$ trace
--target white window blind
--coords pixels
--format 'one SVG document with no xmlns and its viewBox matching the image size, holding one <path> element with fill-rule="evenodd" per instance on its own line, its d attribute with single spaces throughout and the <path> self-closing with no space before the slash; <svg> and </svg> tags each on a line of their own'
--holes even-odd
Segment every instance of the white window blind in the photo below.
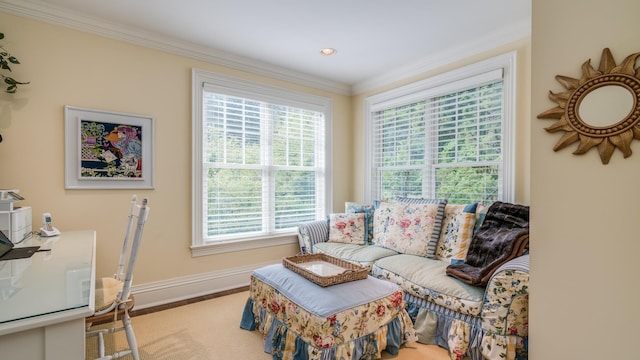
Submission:
<svg viewBox="0 0 640 360">
<path fill-rule="evenodd" d="M 220 76 L 200 76 L 210 81 L 201 82 L 198 102 L 194 104 L 194 111 L 202 114 L 194 122 L 194 172 L 198 181 L 194 181 L 194 246 L 250 240 L 252 244 L 261 238 L 272 239 L 276 236 L 294 233 L 296 227 L 302 222 L 320 219 L 326 215 L 328 191 L 327 159 L 329 154 L 326 136 L 330 103 L 324 99 Z M 194 81 L 202 81 L 194 77 Z"/>
<path fill-rule="evenodd" d="M 472 202 L 489 203 L 503 198 L 501 191 L 502 169 L 502 130 L 503 106 L 502 79 L 478 85 L 471 88 L 443 95 L 432 99 L 432 111 L 429 112 L 428 121 L 431 127 L 426 141 L 436 148 L 430 155 L 435 170 L 429 173 L 428 182 L 435 186 L 435 198 L 447 198 L 452 203 L 467 203 Z"/>
<path fill-rule="evenodd" d="M 370 199 L 392 199 L 397 196 L 408 197 L 447 198 L 450 203 L 490 202 L 509 199 L 510 195 L 504 193 L 505 184 L 512 176 L 504 177 L 505 169 L 511 170 L 505 157 L 505 134 L 509 134 L 506 117 L 504 84 L 503 68 L 482 72 L 451 81 L 442 81 L 436 86 L 425 85 L 381 95 L 370 101 L 370 110 L 368 123 L 370 127 L 369 183 Z"/>
<path fill-rule="evenodd" d="M 319 112 L 204 91 L 205 137 L 204 146 L 206 175 L 204 187 L 207 200 L 206 234 L 209 239 L 231 234 L 264 233 L 269 234 L 279 230 L 296 227 L 300 222 L 316 219 L 318 193 L 323 191 L 317 172 L 323 172 L 324 116 Z"/>
</svg>

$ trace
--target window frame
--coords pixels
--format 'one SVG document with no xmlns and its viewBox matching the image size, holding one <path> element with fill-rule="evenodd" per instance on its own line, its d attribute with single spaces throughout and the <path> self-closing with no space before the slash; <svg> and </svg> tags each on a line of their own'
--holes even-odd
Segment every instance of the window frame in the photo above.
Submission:
<svg viewBox="0 0 640 360">
<path fill-rule="evenodd" d="M 324 209 L 316 209 L 317 220 L 323 218 L 332 206 L 332 172 L 332 142 L 331 138 L 332 126 L 333 100 L 327 98 L 290 90 L 255 82 L 197 69 L 192 69 L 192 224 L 192 237 L 191 246 L 192 256 L 200 256 L 296 243 L 298 238 L 295 230 L 285 231 L 270 235 L 230 236 L 228 240 L 212 242 L 205 242 L 203 223 L 204 219 L 203 178 L 203 103 L 205 87 L 229 95 L 270 102 L 288 106 L 301 107 L 324 113 L 325 119 L 325 135 L 324 204 Z"/>
<path fill-rule="evenodd" d="M 516 52 L 511 52 L 432 77 L 386 91 L 366 98 L 364 102 L 365 124 L 365 131 L 364 198 L 366 203 L 375 200 L 373 195 L 375 184 L 374 167 L 373 114 L 378 110 L 427 98 L 429 96 L 455 90 L 460 82 L 466 79 L 480 79 L 486 74 L 496 71 L 502 71 L 503 83 L 503 132 L 502 147 L 503 157 L 502 161 L 503 177 L 501 185 L 503 192 L 501 201 L 513 202 L 515 198 L 515 170 L 516 104 Z"/>
</svg>

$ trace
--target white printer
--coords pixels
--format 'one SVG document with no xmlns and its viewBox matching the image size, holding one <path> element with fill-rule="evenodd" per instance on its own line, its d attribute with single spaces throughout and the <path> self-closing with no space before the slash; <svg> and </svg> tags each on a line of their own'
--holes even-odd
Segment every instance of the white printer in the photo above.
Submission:
<svg viewBox="0 0 640 360">
<path fill-rule="evenodd" d="M 19 190 L 12 189 L 8 190 L 0 189 L 0 230 L 14 243 L 19 243 L 32 232 L 32 211 L 30 206 L 21 207 L 15 206 L 15 202 L 25 199 L 18 194 Z"/>
</svg>

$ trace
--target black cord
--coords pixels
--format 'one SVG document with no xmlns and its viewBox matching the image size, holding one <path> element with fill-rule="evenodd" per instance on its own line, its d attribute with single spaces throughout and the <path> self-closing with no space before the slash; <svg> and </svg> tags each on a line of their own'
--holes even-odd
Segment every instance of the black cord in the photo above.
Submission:
<svg viewBox="0 0 640 360">
<path fill-rule="evenodd" d="M 23 237 L 20 241 L 16 242 L 13 243 L 15 244 L 19 244 L 32 237 L 32 236 L 37 233 L 35 232 L 31 231 L 33 232 L 28 232 L 23 235 Z"/>
</svg>

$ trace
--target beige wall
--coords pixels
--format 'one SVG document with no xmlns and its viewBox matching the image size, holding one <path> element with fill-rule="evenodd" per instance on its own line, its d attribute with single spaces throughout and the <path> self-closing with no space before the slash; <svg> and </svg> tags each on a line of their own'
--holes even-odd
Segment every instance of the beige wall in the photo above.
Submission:
<svg viewBox="0 0 640 360">
<path fill-rule="evenodd" d="M 354 130 L 353 151 L 355 155 L 353 184 L 354 192 L 352 201 L 362 201 L 365 197 L 364 188 L 365 114 L 365 101 L 367 97 L 401 86 L 425 79 L 497 56 L 515 51 L 517 59 L 516 64 L 516 138 L 515 145 L 516 157 L 515 202 L 528 205 L 530 200 L 529 189 L 529 182 L 530 178 L 529 169 L 530 145 L 529 141 L 530 121 L 530 44 L 529 39 L 525 39 L 497 48 L 485 53 L 470 57 L 462 61 L 456 62 L 420 75 L 400 81 L 378 89 L 354 96 L 353 100 L 354 122 Z"/>
<path fill-rule="evenodd" d="M 595 148 L 584 155 L 572 155 L 577 143 L 556 153 L 552 150 L 562 133 L 549 134 L 544 129 L 554 121 L 536 119 L 538 114 L 557 105 L 546 97 L 549 91 L 560 92 L 566 90 L 555 79 L 556 74 L 578 78 L 582 76 L 581 66 L 588 58 L 596 69 L 599 65 L 602 49 L 609 46 L 618 64 L 628 55 L 640 51 L 637 16 L 640 12 L 640 2 L 624 0 L 602 2 L 579 0 L 533 0 L 532 43 L 531 210 L 531 244 L 530 359 L 638 359 L 637 344 L 639 337 L 640 308 L 637 303 L 640 243 L 637 227 L 640 216 L 640 186 L 640 142 L 635 140 L 632 145 L 633 155 L 625 160 L 617 149 L 609 164 L 602 165 Z"/>
<path fill-rule="evenodd" d="M 294 245 L 191 259 L 190 253 L 190 153 L 191 121 L 190 70 L 194 67 L 303 90 L 334 99 L 334 209 L 339 209 L 345 200 L 362 200 L 364 97 L 387 89 L 381 89 L 351 98 L 298 87 L 169 54 L 0 13 L 0 23 L 11 51 L 24 62 L 16 68 L 15 77 L 33 82 L 13 97 L 0 94 L 0 131 L 6 140 L 0 144 L 0 188 L 19 187 L 36 215 L 51 210 L 60 229 L 93 228 L 98 231 L 98 275 L 110 274 L 120 244 L 122 208 L 134 190 L 64 190 L 63 161 L 63 108 L 64 104 L 150 115 L 156 118 L 156 190 L 137 191 L 138 195 L 151 197 L 152 209 L 137 273 L 137 282 L 143 283 L 272 260 L 295 252 Z M 629 359 L 635 357 L 634 345 L 639 337 L 640 310 L 634 301 L 639 266 L 636 260 L 640 245 L 635 225 L 640 217 L 640 188 L 636 184 L 640 174 L 640 147 L 637 140 L 632 144 L 633 156 L 624 160 L 617 149 L 609 165 L 602 165 L 594 149 L 583 156 L 572 155 L 573 147 L 555 153 L 552 149 L 561 134 L 547 134 L 548 120 L 537 120 L 537 114 L 556 105 L 547 98 L 548 91 L 562 91 L 554 75 L 581 76 L 580 66 L 588 57 L 597 66 L 603 47 L 610 47 L 617 61 L 638 50 L 636 16 L 640 11 L 640 3 L 626 0 L 609 0 L 604 13 L 602 2 L 578 0 L 534 0 L 533 5 L 532 38 L 469 59 L 397 84 L 402 85 L 512 50 L 518 51 L 517 152 L 516 202 L 532 205 L 530 359 Z M 353 152 L 353 157 L 337 156 Z"/>
<path fill-rule="evenodd" d="M 27 199 L 18 205 L 33 207 L 34 227 L 40 227 L 40 213 L 50 211 L 59 230 L 84 229 L 97 229 L 97 276 L 111 276 L 119 254 L 129 200 L 132 194 L 149 197 L 151 209 L 140 256 L 136 268 L 136 283 L 140 284 L 241 266 L 274 261 L 297 253 L 296 246 L 292 245 L 193 258 L 189 249 L 191 238 L 191 69 L 197 68 L 303 91 L 332 99 L 334 103 L 333 145 L 335 155 L 350 152 L 352 132 L 350 98 L 280 82 L 190 59 L 23 18 L 0 13 L 1 31 L 7 35 L 3 43 L 23 63 L 14 67 L 16 79 L 31 81 L 14 95 L 0 94 L 0 132 L 5 139 L 0 145 L 0 188 L 18 188 Z M 156 186 L 154 190 L 64 190 L 64 155 L 63 106 L 67 105 L 155 116 L 155 174 Z M 334 156 L 334 204 L 341 204 L 347 200 L 351 184 L 342 180 L 352 178 L 350 157 Z"/>
</svg>

